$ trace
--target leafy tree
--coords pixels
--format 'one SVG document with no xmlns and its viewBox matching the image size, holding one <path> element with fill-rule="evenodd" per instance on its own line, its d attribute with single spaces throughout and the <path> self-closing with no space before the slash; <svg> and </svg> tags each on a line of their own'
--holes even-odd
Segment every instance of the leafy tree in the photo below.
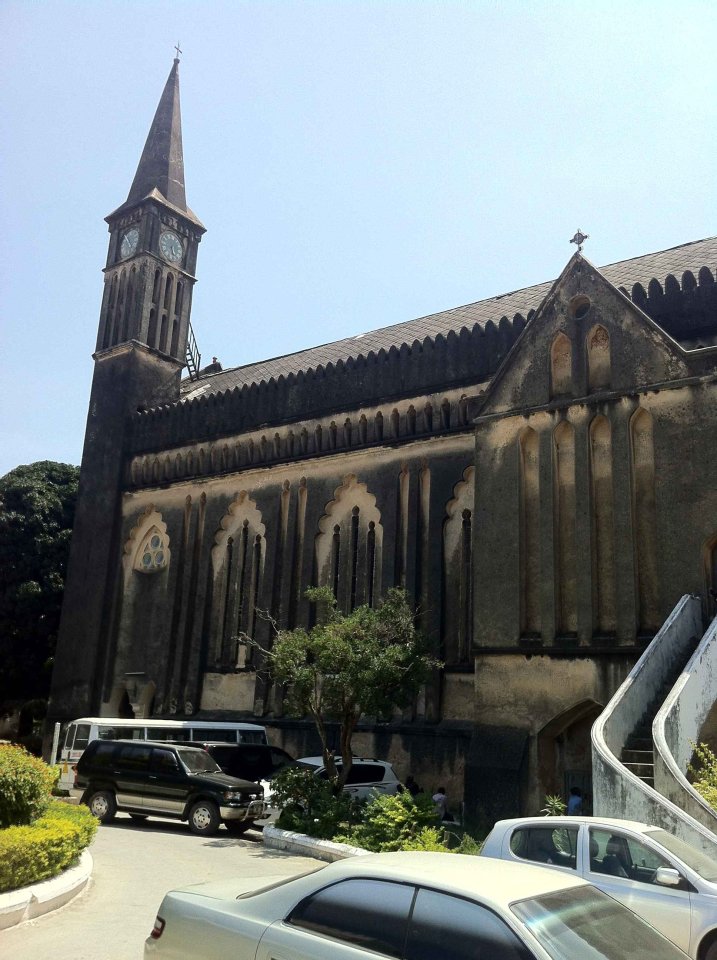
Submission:
<svg viewBox="0 0 717 960">
<path fill-rule="evenodd" d="M 52 662 L 59 623 L 66 567 L 79 479 L 79 468 L 65 464 L 42 461 L 17 467 L 0 479 L 0 643 L 0 705 L 9 701 L 45 700 L 48 696 Z"/>
<path fill-rule="evenodd" d="M 361 716 L 389 717 L 395 708 L 408 707 L 433 668 L 441 665 L 430 656 L 425 638 L 415 629 L 414 615 L 402 590 L 392 589 L 378 607 L 361 606 L 346 615 L 338 611 L 332 592 L 326 587 L 308 589 L 306 597 L 316 605 L 317 623 L 311 628 L 279 631 L 268 657 L 272 678 L 287 686 L 289 709 L 302 716 L 311 715 L 321 740 L 323 757 L 330 779 L 335 780 L 337 793 L 343 787 L 352 765 L 351 737 Z M 330 745 L 327 725 L 329 721 L 339 721 L 342 768 L 339 777 Z"/>
</svg>

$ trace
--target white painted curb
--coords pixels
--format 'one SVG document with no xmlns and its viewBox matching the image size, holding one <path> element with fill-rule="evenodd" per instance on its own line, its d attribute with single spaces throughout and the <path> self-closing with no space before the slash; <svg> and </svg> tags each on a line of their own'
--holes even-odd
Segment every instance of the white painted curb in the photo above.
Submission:
<svg viewBox="0 0 717 960">
<path fill-rule="evenodd" d="M 90 879 L 93 867 L 93 859 L 86 849 L 81 853 L 79 864 L 66 870 L 58 876 L 6 893 L 0 894 L 0 931 L 46 914 L 64 905 L 83 890 Z"/>
<path fill-rule="evenodd" d="M 266 847 L 281 850 L 330 862 L 356 856 L 364 855 L 370 852 L 362 848 L 336 843 L 332 841 L 314 838 L 296 832 L 284 830 L 266 825 L 263 831 L 263 841 Z"/>
</svg>

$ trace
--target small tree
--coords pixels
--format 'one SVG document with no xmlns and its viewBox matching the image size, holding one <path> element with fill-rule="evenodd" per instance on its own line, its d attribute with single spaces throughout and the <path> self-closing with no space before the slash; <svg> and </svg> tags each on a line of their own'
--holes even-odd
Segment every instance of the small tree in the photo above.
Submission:
<svg viewBox="0 0 717 960">
<path fill-rule="evenodd" d="M 361 606 L 345 616 L 338 610 L 332 592 L 326 587 L 309 589 L 305 596 L 316 605 L 317 623 L 310 629 L 299 628 L 279 631 L 268 657 L 271 674 L 275 680 L 287 686 L 289 708 L 299 715 L 309 715 L 313 719 L 322 744 L 323 759 L 330 778 L 335 780 L 337 793 L 342 789 L 352 765 L 352 735 L 361 716 L 389 717 L 394 709 L 408 706 L 439 662 L 430 656 L 425 639 L 415 628 L 414 615 L 402 590 L 392 589 L 378 607 Z M 339 721 L 342 768 L 339 776 L 330 746 L 327 725 L 329 721 Z"/>
</svg>

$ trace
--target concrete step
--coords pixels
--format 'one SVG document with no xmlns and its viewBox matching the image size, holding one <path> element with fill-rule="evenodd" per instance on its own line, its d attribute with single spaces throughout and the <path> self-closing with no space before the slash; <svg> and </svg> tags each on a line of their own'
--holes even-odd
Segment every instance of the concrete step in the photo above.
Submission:
<svg viewBox="0 0 717 960">
<path fill-rule="evenodd" d="M 622 763 L 645 763 L 652 764 L 654 761 L 654 754 L 653 749 L 630 749 L 626 748 L 622 750 L 621 759 Z"/>
<path fill-rule="evenodd" d="M 628 763 L 624 763 L 625 768 L 641 779 L 646 780 L 652 780 L 654 775 L 654 763 Z"/>
<path fill-rule="evenodd" d="M 644 751 L 648 751 L 652 752 L 654 746 L 651 737 L 646 737 L 640 738 L 632 736 L 628 738 L 625 749 Z"/>
</svg>

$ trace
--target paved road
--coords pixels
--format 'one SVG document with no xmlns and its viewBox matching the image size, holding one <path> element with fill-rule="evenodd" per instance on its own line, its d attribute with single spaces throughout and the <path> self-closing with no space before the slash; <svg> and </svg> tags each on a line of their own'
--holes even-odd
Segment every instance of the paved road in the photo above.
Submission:
<svg viewBox="0 0 717 960">
<path fill-rule="evenodd" d="M 88 890 L 59 911 L 0 933 L 0 956 L 14 960 L 141 960 L 144 942 L 152 927 L 162 896 L 169 889 L 191 883 L 241 876 L 262 878 L 271 874 L 290 875 L 299 873 L 316 864 L 314 860 L 264 849 L 260 831 L 252 830 L 242 837 L 232 837 L 222 829 L 214 838 L 203 838 L 192 835 L 186 825 L 164 820 L 150 820 L 140 825 L 133 823 L 127 815 L 119 814 L 112 824 L 100 827 L 90 851 L 94 860 L 93 878 Z"/>
</svg>

